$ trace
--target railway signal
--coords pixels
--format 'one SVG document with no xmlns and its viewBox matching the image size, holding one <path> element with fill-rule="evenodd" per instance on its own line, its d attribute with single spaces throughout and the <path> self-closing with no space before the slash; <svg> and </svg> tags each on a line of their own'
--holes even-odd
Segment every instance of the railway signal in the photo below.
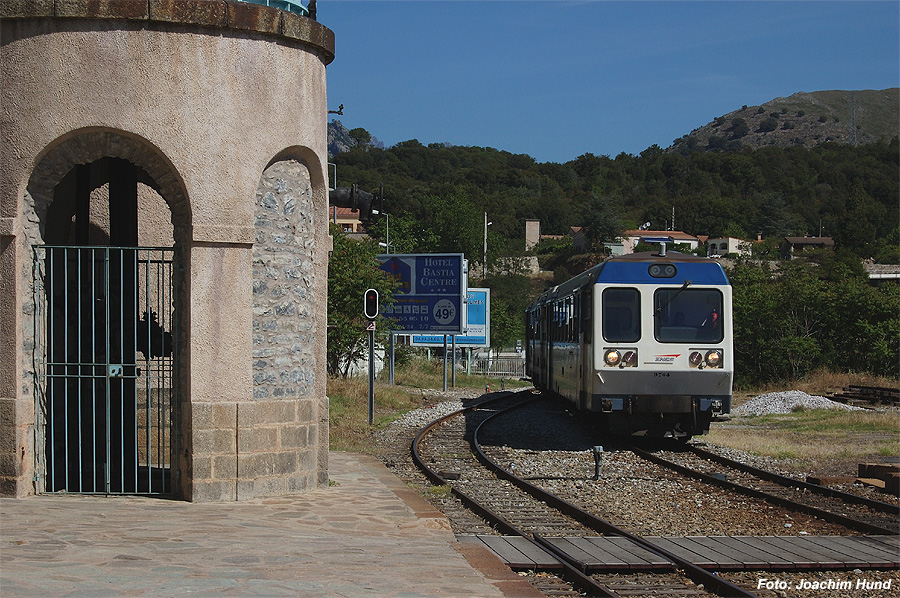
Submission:
<svg viewBox="0 0 900 598">
<path fill-rule="evenodd" d="M 365 290 L 364 299 L 364 314 L 366 318 L 373 320 L 378 317 L 379 309 L 379 294 L 377 290 L 372 288 Z"/>
</svg>

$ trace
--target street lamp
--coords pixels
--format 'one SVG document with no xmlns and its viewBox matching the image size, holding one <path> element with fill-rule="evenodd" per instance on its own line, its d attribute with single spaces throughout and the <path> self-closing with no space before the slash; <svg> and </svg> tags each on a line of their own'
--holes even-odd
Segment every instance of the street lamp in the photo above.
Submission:
<svg viewBox="0 0 900 598">
<path fill-rule="evenodd" d="M 492 225 L 492 222 L 489 222 L 487 212 L 484 212 L 484 233 L 483 256 L 483 279 L 486 278 L 486 272 L 487 250 L 487 238 L 488 226 Z"/>
</svg>

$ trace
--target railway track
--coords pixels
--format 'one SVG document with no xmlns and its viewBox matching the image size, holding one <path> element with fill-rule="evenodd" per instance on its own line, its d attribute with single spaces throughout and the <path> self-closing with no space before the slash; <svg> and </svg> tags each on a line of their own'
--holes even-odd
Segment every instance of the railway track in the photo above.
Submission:
<svg viewBox="0 0 900 598">
<path fill-rule="evenodd" d="M 684 450 L 651 452 L 635 447 L 628 448 L 648 461 L 710 484 L 750 496 L 867 534 L 894 535 L 900 534 L 900 506 L 859 496 L 798 480 L 763 470 L 693 446 L 686 446 Z"/>
<path fill-rule="evenodd" d="M 546 538 L 552 536 L 586 536 L 609 535 L 625 538 L 639 548 L 653 553 L 676 565 L 677 571 L 662 574 L 644 573 L 626 582 L 629 593 L 663 596 L 755 596 L 755 594 L 728 582 L 694 564 L 543 490 L 500 466 L 486 455 L 478 440 L 478 432 L 485 423 L 532 400 L 530 394 L 504 394 L 489 402 L 484 401 L 437 420 L 419 432 L 412 444 L 413 459 L 432 482 L 447 487 L 469 508 L 476 512 L 501 533 L 524 538 L 535 547 L 554 555 L 562 567 L 562 576 L 576 588 L 590 596 L 620 596 L 624 587 L 597 580 L 583 572 L 583 568 Z"/>
</svg>

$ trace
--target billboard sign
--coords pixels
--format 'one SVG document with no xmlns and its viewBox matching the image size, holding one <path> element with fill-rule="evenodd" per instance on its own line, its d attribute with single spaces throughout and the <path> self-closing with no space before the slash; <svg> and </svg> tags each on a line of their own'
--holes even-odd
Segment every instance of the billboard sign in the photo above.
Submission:
<svg viewBox="0 0 900 598">
<path fill-rule="evenodd" d="M 388 254 L 377 256 L 382 263 L 380 267 L 400 283 L 394 294 L 395 305 L 382 307 L 381 311 L 384 316 L 393 320 L 395 332 L 433 334 L 461 334 L 464 328 L 466 307 L 465 302 L 467 283 L 467 263 L 462 254 Z"/>
<path fill-rule="evenodd" d="M 455 336 L 456 346 L 481 347 L 490 347 L 490 288 L 469 288 L 467 292 L 467 324 L 466 331 L 461 335 Z M 443 335 L 412 335 L 411 344 L 415 346 L 443 346 L 444 342 Z"/>
</svg>

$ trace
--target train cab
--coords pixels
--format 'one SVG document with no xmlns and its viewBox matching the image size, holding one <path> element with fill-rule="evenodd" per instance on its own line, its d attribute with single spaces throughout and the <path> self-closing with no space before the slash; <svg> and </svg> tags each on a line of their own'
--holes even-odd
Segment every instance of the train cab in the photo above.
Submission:
<svg viewBox="0 0 900 598">
<path fill-rule="evenodd" d="M 528 368 L 536 386 L 555 393 L 583 410 L 603 414 L 603 419 L 612 433 L 685 438 L 706 432 L 713 417 L 730 411 L 733 376 L 733 361 L 730 284 L 718 261 L 674 252 L 646 253 L 614 257 L 544 294 L 528 308 Z"/>
</svg>

